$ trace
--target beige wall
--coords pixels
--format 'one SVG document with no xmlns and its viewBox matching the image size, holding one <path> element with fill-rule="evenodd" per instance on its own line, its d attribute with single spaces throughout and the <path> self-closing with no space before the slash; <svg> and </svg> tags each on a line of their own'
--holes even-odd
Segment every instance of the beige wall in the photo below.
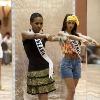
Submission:
<svg viewBox="0 0 100 100">
<path fill-rule="evenodd" d="M 92 37 L 95 38 L 99 43 L 100 41 L 100 0 L 87 0 L 87 34 Z"/>
<path fill-rule="evenodd" d="M 76 11 L 75 12 L 78 17 L 80 25 L 78 27 L 78 32 L 83 33 L 81 34 L 87 35 L 87 0 L 74 0 L 76 1 L 75 8 Z"/>
</svg>

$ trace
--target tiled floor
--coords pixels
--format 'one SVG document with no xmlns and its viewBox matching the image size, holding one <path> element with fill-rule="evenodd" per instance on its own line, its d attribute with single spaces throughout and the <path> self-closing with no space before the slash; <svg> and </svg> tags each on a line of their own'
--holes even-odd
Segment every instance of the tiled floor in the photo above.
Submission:
<svg viewBox="0 0 100 100">
<path fill-rule="evenodd" d="M 12 69 L 11 65 L 3 65 L 1 69 L 1 73 L 2 71 L 1 76 L 1 87 L 2 87 L 0 91 L 0 100 L 12 100 Z"/>
<path fill-rule="evenodd" d="M 88 67 L 87 67 L 84 65 L 83 64 L 82 71 L 82 78 L 80 80 L 76 90 L 75 100 L 100 100 L 100 65 L 88 65 Z M 10 64 L 10 66 L 8 65 L 6 66 L 2 66 L 2 90 L 0 90 L 0 100 L 15 100 L 13 99 L 12 98 L 12 90 L 14 90 L 14 89 L 12 85 L 12 69 Z M 59 73 L 58 69 L 54 69 L 57 70 L 55 77 L 56 77 L 56 86 L 57 90 L 49 95 L 49 100 L 65 100 L 66 94 L 66 90 L 64 86 L 64 82 L 60 79 L 59 74 Z M 16 91 L 19 93 L 18 97 L 19 95 L 19 99 L 16 100 L 22 100 L 24 99 L 21 99 L 22 96 L 20 92 L 22 92 L 22 89 L 19 90 L 21 91 Z M 37 100 L 37 96 L 33 96 L 31 100 Z M 23 95 L 25 96 L 24 100 L 28 100 L 29 100 L 31 99 L 27 99 L 26 96 L 27 95 Z M 13 80 L 13 84 L 14 86 L 14 82 Z M 20 85 L 19 87 L 21 87 Z M 14 97 L 14 94 L 13 95 Z"/>
<path fill-rule="evenodd" d="M 87 65 L 83 64 L 82 69 L 82 78 L 80 80 L 78 85 L 76 89 L 75 100 L 100 100 L 100 65 L 91 65 L 85 66 Z M 66 95 L 67 91 L 66 93 L 66 88 L 64 87 L 64 83 L 58 76 L 60 75 L 57 75 L 58 74 L 60 73 L 56 73 L 56 84 L 56 88 L 57 88 L 56 92 L 53 93 L 49 95 L 49 100 L 65 100 Z M 37 100 L 37 97 L 34 96 L 34 99 L 31 100 Z M 29 100 L 27 99 L 25 98 L 25 100 Z"/>
<path fill-rule="evenodd" d="M 82 77 L 78 85 L 76 93 L 76 100 L 100 100 L 100 65 L 88 65 L 87 67 L 83 67 L 82 76 Z"/>
</svg>

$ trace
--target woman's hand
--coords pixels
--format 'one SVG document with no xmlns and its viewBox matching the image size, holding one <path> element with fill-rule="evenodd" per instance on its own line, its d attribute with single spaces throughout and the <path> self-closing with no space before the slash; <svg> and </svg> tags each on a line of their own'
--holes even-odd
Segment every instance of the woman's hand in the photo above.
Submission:
<svg viewBox="0 0 100 100">
<path fill-rule="evenodd" d="M 96 42 L 93 38 L 91 44 L 93 44 L 97 46 L 100 46 L 100 45 L 97 41 Z"/>
<path fill-rule="evenodd" d="M 81 40 L 83 44 L 87 46 L 88 44 L 89 46 L 89 41 L 85 40 L 87 39 L 83 39 Z"/>
<path fill-rule="evenodd" d="M 65 31 L 59 31 L 58 36 L 67 36 L 66 32 L 65 34 L 64 32 Z"/>
</svg>

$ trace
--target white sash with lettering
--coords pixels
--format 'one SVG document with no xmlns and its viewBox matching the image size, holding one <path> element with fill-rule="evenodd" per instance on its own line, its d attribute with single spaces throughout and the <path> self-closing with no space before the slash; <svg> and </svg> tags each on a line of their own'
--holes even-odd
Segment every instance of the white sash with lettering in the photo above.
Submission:
<svg viewBox="0 0 100 100">
<path fill-rule="evenodd" d="M 70 40 L 71 44 L 72 44 L 75 51 L 80 59 L 81 59 L 80 53 L 81 53 L 80 47 L 78 41 L 74 40 Z"/>
<path fill-rule="evenodd" d="M 70 40 L 71 43 L 75 52 L 76 52 L 79 58 L 81 59 L 80 52 L 81 54 L 81 50 L 79 44 L 77 40 Z M 65 37 L 67 33 L 67 35 L 70 33 L 66 32 L 65 33 Z"/>
<path fill-rule="evenodd" d="M 40 54 L 41 54 L 41 55 L 49 64 L 49 79 L 50 77 L 53 78 L 53 63 L 46 53 L 46 52 L 43 46 L 41 39 L 35 39 L 35 42 Z"/>
</svg>

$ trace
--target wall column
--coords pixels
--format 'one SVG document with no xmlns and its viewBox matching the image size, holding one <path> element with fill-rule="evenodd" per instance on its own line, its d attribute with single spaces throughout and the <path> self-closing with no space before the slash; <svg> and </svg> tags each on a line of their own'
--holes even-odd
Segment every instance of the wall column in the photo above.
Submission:
<svg viewBox="0 0 100 100">
<path fill-rule="evenodd" d="M 79 19 L 80 23 L 79 28 L 78 26 L 78 31 L 85 35 L 87 35 L 87 0 L 75 0 L 75 12 Z"/>
</svg>

